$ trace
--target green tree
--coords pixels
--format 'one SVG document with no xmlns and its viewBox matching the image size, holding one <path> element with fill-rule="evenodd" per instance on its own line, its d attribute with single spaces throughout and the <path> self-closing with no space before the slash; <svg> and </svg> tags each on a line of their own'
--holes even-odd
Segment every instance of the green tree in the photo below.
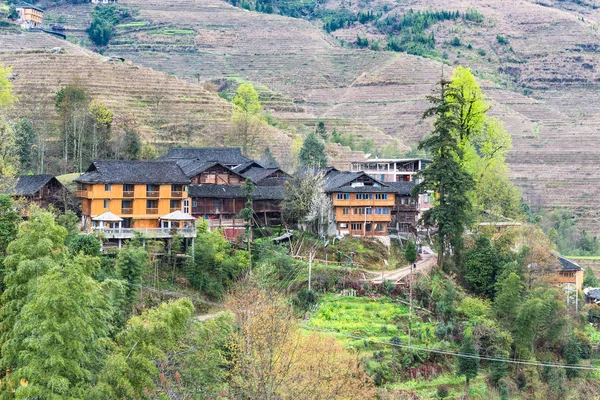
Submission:
<svg viewBox="0 0 600 400">
<path fill-rule="evenodd" d="M 69 241 L 68 247 L 71 254 L 76 255 L 81 253 L 88 256 L 99 257 L 101 254 L 101 248 L 102 244 L 100 240 L 96 237 L 92 235 L 77 235 Z"/>
<path fill-rule="evenodd" d="M 133 243 L 128 243 L 119 253 L 115 265 L 115 270 L 118 277 L 126 282 L 124 310 L 127 314 L 134 305 L 140 288 L 142 275 L 148 264 L 148 254 L 144 248 Z"/>
<path fill-rule="evenodd" d="M 474 378 L 478 375 L 480 361 L 478 352 L 472 337 L 466 335 L 463 339 L 460 353 L 466 355 L 470 355 L 470 357 L 457 357 L 457 365 L 456 367 L 458 376 L 465 376 L 465 399 L 468 400 L 469 396 L 469 388 L 470 380 Z"/>
<path fill-rule="evenodd" d="M 432 192 L 438 194 L 434 207 L 424 213 L 425 223 L 437 225 L 438 266 L 444 267 L 444 256 L 448 244 L 452 244 L 457 252 L 460 245 L 465 226 L 470 222 L 470 214 L 472 206 L 469 194 L 474 182 L 471 176 L 462 166 L 462 162 L 464 151 L 458 139 L 456 132 L 461 131 L 462 123 L 459 113 L 460 109 L 457 104 L 449 99 L 458 97 L 447 81 L 441 80 L 440 85 L 440 92 L 439 97 L 427 97 L 435 106 L 425 112 L 424 117 L 437 116 L 434 126 L 434 131 L 430 136 L 419 143 L 419 148 L 428 150 L 433 156 L 432 162 L 427 168 L 420 172 L 421 181 L 413 188 L 413 194 Z"/>
<path fill-rule="evenodd" d="M 254 87 L 251 83 L 243 83 L 238 87 L 237 92 L 232 102 L 233 106 L 232 122 L 233 122 L 232 142 L 240 146 L 244 155 L 251 154 L 255 149 L 256 142 L 260 133 L 260 129 L 264 124 L 264 118 L 261 113 L 262 107 L 259 101 L 259 96 Z"/>
<path fill-rule="evenodd" d="M 317 172 L 307 169 L 302 169 L 295 174 L 292 178 L 285 183 L 285 197 L 282 203 L 282 210 L 284 218 L 289 221 L 303 223 L 311 211 L 314 198 L 324 191 L 324 176 L 323 172 Z"/>
<path fill-rule="evenodd" d="M 86 90 L 79 86 L 65 86 L 56 93 L 55 105 L 58 114 L 62 140 L 63 161 L 66 167 L 69 163 L 81 173 L 83 169 L 82 158 L 88 113 L 88 106 L 90 102 L 90 98 Z"/>
<path fill-rule="evenodd" d="M 157 366 L 166 364 L 170 361 L 168 355 L 174 351 L 188 330 L 195 307 L 189 299 L 184 298 L 176 301 L 161 304 L 158 308 L 145 311 L 140 316 L 132 317 L 127 323 L 126 327 L 116 338 L 113 351 L 107 358 L 99 377 L 99 381 L 89 397 L 96 399 L 153 399 L 157 393 L 160 376 L 163 375 Z"/>
<path fill-rule="evenodd" d="M 132 160 L 136 160 L 139 158 L 142 146 L 139 136 L 139 134 L 135 129 L 130 129 L 125 132 L 123 140 L 123 148 L 125 159 Z"/>
<path fill-rule="evenodd" d="M 326 127 L 323 121 L 319 121 L 315 130 L 316 135 L 322 139 L 322 140 L 327 141 L 329 136 L 328 131 L 327 133 Z"/>
<path fill-rule="evenodd" d="M 408 263 L 411 264 L 415 263 L 418 257 L 418 254 L 416 245 L 414 241 L 410 240 L 409 240 L 405 246 L 403 252 L 405 258 Z"/>
<path fill-rule="evenodd" d="M 108 336 L 109 328 L 110 306 L 100 284 L 91 277 L 99 265 L 99 259 L 82 256 L 78 256 L 53 266 L 44 274 L 37 279 L 35 294 L 24 304 L 17 323 L 13 328 L 12 336 L 26 339 L 20 342 L 10 341 L 3 346 L 3 359 L 17 360 L 6 380 L 5 388 L 16 387 L 15 398 L 20 399 L 43 398 L 51 399 L 66 398 L 84 398 L 98 371 L 104 350 L 101 341 Z M 2 397 L 11 398 L 10 390 L 4 390 Z M 20 380 L 25 380 L 28 385 L 19 385 Z"/>
<path fill-rule="evenodd" d="M 581 348 L 576 336 L 574 334 L 570 334 L 563 352 L 565 360 L 567 364 L 571 365 L 575 365 L 579 364 L 581 357 Z M 579 370 L 570 368 L 566 370 L 566 374 L 569 379 L 579 376 Z"/>
<path fill-rule="evenodd" d="M 302 165 L 310 167 L 323 168 L 327 166 L 327 156 L 325 152 L 325 148 L 324 144 L 320 141 L 315 133 L 311 132 L 305 140 L 299 155 L 300 161 Z"/>
<path fill-rule="evenodd" d="M 157 153 L 155 148 L 152 144 L 148 143 L 146 143 L 142 145 L 138 158 L 141 160 L 147 160 L 147 161 L 156 159 L 158 157 L 158 153 Z"/>
<path fill-rule="evenodd" d="M 91 130 L 91 134 L 88 140 L 89 142 L 89 157 L 88 161 L 96 160 L 100 158 L 105 158 L 108 156 L 107 152 L 108 146 L 111 136 L 111 126 L 113 119 L 113 114 L 106 106 L 106 105 L 97 100 L 92 100 L 88 107 L 88 113 L 90 120 Z"/>
<path fill-rule="evenodd" d="M 565 319 L 566 306 L 562 300 L 557 289 L 552 289 L 536 288 L 530 292 L 527 298 L 521 305 L 513 328 L 514 332 L 513 334 L 517 358 L 526 358 L 534 354 L 536 344 L 544 342 L 551 344 L 560 339 L 566 324 Z"/>
<path fill-rule="evenodd" d="M 492 298 L 494 294 L 494 287 L 496 280 L 496 276 L 498 272 L 500 261 L 492 244 L 489 238 L 485 236 L 481 236 L 476 239 L 474 248 L 468 251 L 465 258 L 465 280 L 475 293 L 481 295 L 485 295 Z"/>
<path fill-rule="evenodd" d="M 584 270 L 584 275 L 583 286 L 586 287 L 597 287 L 598 285 L 598 280 L 594 273 L 594 272 L 590 267 L 586 267 Z"/>
<path fill-rule="evenodd" d="M 2 266 L 4 258 L 6 254 L 8 246 L 16 237 L 18 224 L 21 220 L 21 219 L 18 213 L 15 209 L 12 199 L 9 195 L 0 195 L 0 266 Z"/>
<path fill-rule="evenodd" d="M 502 281 L 498 282 L 496 295 L 494 299 L 494 306 L 498 319 L 500 320 L 504 327 L 512 330 L 517 316 L 523 291 L 523 285 L 519 276 L 513 272 Z"/>
<path fill-rule="evenodd" d="M 9 79 L 12 72 L 12 68 L 0 63 L 0 194 L 6 194 L 11 193 L 16 183 L 16 176 L 19 170 L 16 140 L 16 137 L 11 125 L 5 118 L 5 109 L 13 105 L 17 98 L 13 94 L 12 84 Z"/>
<path fill-rule="evenodd" d="M 36 147 L 38 140 L 38 135 L 29 119 L 25 118 L 16 123 L 14 127 L 14 131 L 16 138 L 16 144 L 20 165 L 22 171 L 29 171 L 33 172 L 35 169 L 36 153 Z"/>
<path fill-rule="evenodd" d="M 13 329 L 19 320 L 22 308 L 35 295 L 38 284 L 38 278 L 42 276 L 50 269 L 58 265 L 64 258 L 67 252 L 65 241 L 67 234 L 66 230 L 56 223 L 54 213 L 33 207 L 28 220 L 19 225 L 16 239 L 9 244 L 4 262 L 4 285 L 5 289 L 0 298 L 0 346 L 3 350 L 0 359 L 0 369 L 9 370 L 18 365 L 18 353 L 5 351 L 7 347 L 17 348 L 26 338 L 17 334 L 18 332 Z"/>
<path fill-rule="evenodd" d="M 197 237 L 195 241 L 194 257 L 189 259 L 186 264 L 186 274 L 192 285 L 203 293 L 213 298 L 218 299 L 222 297 L 226 289 L 230 287 L 244 271 L 248 268 L 249 264 L 248 253 L 245 251 L 235 250 L 219 230 L 209 232 L 206 222 L 201 222 L 198 227 Z"/>
</svg>

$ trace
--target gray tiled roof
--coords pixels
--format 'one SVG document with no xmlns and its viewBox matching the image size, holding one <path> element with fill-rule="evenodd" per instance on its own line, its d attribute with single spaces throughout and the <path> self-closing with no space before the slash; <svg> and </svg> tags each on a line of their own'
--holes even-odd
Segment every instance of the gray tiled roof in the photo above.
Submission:
<svg viewBox="0 0 600 400">
<path fill-rule="evenodd" d="M 368 189 L 373 189 L 377 187 L 384 188 L 386 185 L 362 172 L 336 172 L 327 174 L 324 192 L 332 192 L 347 191 L 351 189 L 354 191 L 369 191 L 367 190 L 358 189 L 361 187 L 351 187 L 352 182 L 361 177 L 366 176 L 374 182 L 374 186 L 365 185 Z M 386 192 L 394 192 L 388 188 L 387 188 Z M 373 192 L 381 190 L 377 189 Z"/>
<path fill-rule="evenodd" d="M 191 185 L 189 188 L 189 197 L 194 198 L 245 198 L 245 190 L 240 186 L 214 185 Z M 283 200 L 285 196 L 285 188 L 282 186 L 256 186 L 253 195 L 253 199 L 258 200 Z"/>
<path fill-rule="evenodd" d="M 185 175 L 180 167 L 173 161 L 94 161 L 84 174 L 75 180 L 75 182 L 86 183 L 142 184 L 186 184 L 190 183 L 190 179 Z"/>
<path fill-rule="evenodd" d="M 411 192 L 415 185 L 415 181 L 402 181 L 400 182 L 385 182 L 385 184 L 394 190 L 396 194 L 404 196 L 407 196 L 411 194 Z"/>
<path fill-rule="evenodd" d="M 561 256 L 558 257 L 560 265 L 560 266 L 563 271 L 579 271 L 583 268 L 576 263 Z"/>
<path fill-rule="evenodd" d="M 252 160 L 242 155 L 240 148 L 169 148 L 167 155 L 160 158 L 160 160 L 191 159 L 198 160 L 206 162 L 213 161 L 226 165 L 237 165 L 246 163 L 252 161 Z"/>
<path fill-rule="evenodd" d="M 61 184 L 55 178 L 53 175 L 45 174 L 41 175 L 23 175 L 19 176 L 16 186 L 13 192 L 15 196 L 29 196 L 33 195 L 41 189 L 45 185 L 54 179 L 60 186 Z"/>
<path fill-rule="evenodd" d="M 259 182 L 269 177 L 275 173 L 282 170 L 278 168 L 272 168 L 252 167 L 244 172 L 243 175 L 246 178 L 250 178 L 255 183 Z"/>
</svg>

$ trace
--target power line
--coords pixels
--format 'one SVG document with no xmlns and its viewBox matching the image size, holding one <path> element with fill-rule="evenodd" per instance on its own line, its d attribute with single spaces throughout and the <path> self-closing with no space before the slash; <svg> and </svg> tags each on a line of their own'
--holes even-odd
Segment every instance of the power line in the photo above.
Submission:
<svg viewBox="0 0 600 400">
<path fill-rule="evenodd" d="M 342 333 L 337 331 L 318 329 L 310 327 L 304 326 L 305 329 L 311 330 L 324 333 L 331 333 L 351 338 L 363 340 L 379 344 L 387 345 L 395 347 L 405 348 L 439 354 L 448 355 L 466 358 L 474 358 L 488 361 L 501 362 L 525 365 L 572 369 L 587 370 L 600 371 L 600 368 L 578 365 L 562 364 L 558 364 L 539 362 L 514 359 L 508 359 L 482 356 L 434 349 L 399 344 L 390 342 L 380 341 L 354 335 Z"/>
</svg>

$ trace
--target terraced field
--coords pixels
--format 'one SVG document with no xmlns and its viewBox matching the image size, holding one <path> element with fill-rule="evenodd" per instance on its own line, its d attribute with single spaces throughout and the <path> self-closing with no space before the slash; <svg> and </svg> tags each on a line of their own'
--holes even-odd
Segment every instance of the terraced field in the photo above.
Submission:
<svg viewBox="0 0 600 400">
<path fill-rule="evenodd" d="M 434 60 L 392 52 L 363 50 L 341 46 L 338 39 L 350 42 L 358 33 L 376 35 L 366 26 L 354 26 L 328 35 L 311 22 L 274 15 L 261 14 L 238 9 L 220 0 L 122 0 L 121 4 L 137 10 L 135 20 L 122 24 L 105 54 L 115 54 L 142 65 L 170 73 L 190 82 L 236 79 L 249 80 L 262 86 L 266 108 L 279 120 L 298 129 L 309 129 L 319 120 L 324 120 L 329 127 L 364 138 L 373 137 L 380 146 L 399 138 L 399 147 L 407 150 L 406 143 L 414 144 L 428 132 L 430 124 L 419 119 L 428 104 L 423 100 L 434 88 L 442 73 L 449 74 L 452 68 Z M 583 225 L 597 233 L 600 229 L 600 214 L 594 210 L 594 201 L 600 192 L 600 151 L 596 146 L 600 125 L 600 112 L 596 106 L 600 50 L 597 45 L 600 10 L 587 6 L 585 2 L 517 0 L 484 0 L 476 3 L 477 9 L 484 17 L 483 23 L 447 22 L 434 25 L 437 47 L 447 53 L 447 64 L 469 64 L 481 78 L 481 84 L 493 103 L 492 112 L 504 121 L 514 138 L 514 149 L 509 156 L 512 176 L 532 205 L 568 207 L 582 217 Z M 374 7 L 387 5 L 390 13 L 400 13 L 409 9 L 439 9 L 439 3 L 432 0 L 413 0 L 399 4 L 390 0 L 371 1 Z M 345 160 L 362 155 L 349 153 L 343 148 L 328 147 L 337 165 L 344 166 Z M 473 1 L 451 0 L 444 3 L 444 9 L 464 11 L 473 5 Z M 282 134 L 282 151 L 289 150 L 291 138 Z M 460 37 L 461 46 L 450 46 L 446 43 L 454 36 Z M 500 44 L 496 35 L 504 36 L 508 43 Z M 336 7 L 336 2 L 329 0 L 328 7 Z M 61 14 L 59 7 L 51 13 Z"/>
</svg>

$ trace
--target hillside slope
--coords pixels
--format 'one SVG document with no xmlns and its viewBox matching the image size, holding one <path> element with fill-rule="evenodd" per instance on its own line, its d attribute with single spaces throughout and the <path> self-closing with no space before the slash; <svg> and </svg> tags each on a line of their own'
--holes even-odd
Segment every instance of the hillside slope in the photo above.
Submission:
<svg viewBox="0 0 600 400">
<path fill-rule="evenodd" d="M 310 124 L 316 119 L 356 121 L 365 136 L 373 134 L 381 145 L 389 136 L 414 144 L 429 130 L 429 124 L 419 119 L 426 106 L 425 96 L 431 93 L 444 68 L 440 62 L 399 53 L 345 48 L 316 26 L 307 21 L 246 11 L 219 0 L 174 0 L 167 3 L 156 0 L 124 0 L 121 4 L 139 9 L 136 19 L 144 24 L 141 28 L 122 27 L 107 51 L 130 59 L 137 63 L 170 72 L 190 80 L 214 80 L 230 76 L 251 80 L 281 94 L 296 107 L 271 107 L 275 115 L 287 121 Z M 564 85 L 558 77 L 555 82 L 541 74 L 574 73 L 581 70 L 571 66 L 567 48 L 589 48 L 596 35 L 574 12 L 557 7 L 548 7 L 527 1 L 512 2 L 487 0 L 476 4 L 486 19 L 484 27 L 458 26 L 456 32 L 464 32 L 466 40 L 477 40 L 470 53 L 463 47 L 458 62 L 470 65 L 481 75 L 491 78 L 481 80 L 482 86 L 494 104 L 493 113 L 503 119 L 514 138 L 514 148 L 509 157 L 512 176 L 532 205 L 568 207 L 583 217 L 583 225 L 598 231 L 600 223 L 589 202 L 600 192 L 598 183 L 600 152 L 594 144 L 598 136 L 597 111 L 585 98 L 597 89 L 593 75 L 583 85 Z M 506 35 L 516 54 L 530 61 L 518 64 L 522 82 L 538 83 L 529 97 L 522 94 L 521 82 L 506 83 L 506 75 L 490 68 L 504 56 L 505 49 L 500 49 L 487 59 L 475 55 L 478 46 L 497 47 L 494 41 L 499 33 Z M 402 8 L 439 8 L 436 2 L 414 0 L 402 3 Z M 446 9 L 467 9 L 473 2 L 454 0 L 444 3 Z M 453 26 L 441 24 L 437 29 L 440 44 L 448 37 Z M 381 0 L 371 3 L 381 6 L 395 2 Z M 456 51 L 448 56 L 452 64 L 457 56 Z M 564 64 L 550 63 L 550 59 L 562 59 Z M 343 38 L 344 30 L 333 32 Z"/>
</svg>

